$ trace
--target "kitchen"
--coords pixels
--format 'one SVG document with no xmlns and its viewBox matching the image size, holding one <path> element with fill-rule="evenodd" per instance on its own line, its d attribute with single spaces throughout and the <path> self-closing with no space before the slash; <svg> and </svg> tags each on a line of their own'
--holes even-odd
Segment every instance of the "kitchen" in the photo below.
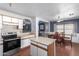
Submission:
<svg viewBox="0 0 79 59">
<path fill-rule="evenodd" d="M 69 14 L 66 15 L 70 18 L 66 18 L 65 17 L 63 18 L 60 16 L 62 15 L 61 12 L 59 16 L 59 14 L 54 14 L 56 15 L 56 19 L 53 18 L 49 16 L 50 17 L 47 17 L 49 13 L 50 15 L 52 11 L 53 13 L 57 11 L 58 11 L 58 9 L 56 10 L 51 11 L 51 8 L 48 6 L 54 6 L 54 4 L 30 4 L 24 3 L 26 4 L 20 3 L 21 4 L 15 3 L 11 3 L 13 4 L 7 3 L 2 3 L 4 4 L 0 4 L 0 56 L 60 56 L 64 55 L 65 56 L 64 54 L 66 54 L 70 56 L 75 55 L 79 55 L 79 53 L 77 54 L 76 48 L 79 48 L 76 46 L 75 48 L 75 45 L 79 45 L 79 37 L 78 30 L 79 26 L 78 28 L 79 23 L 78 19 L 76 16 L 72 16 L 75 14 L 72 12 Z M 61 41 L 57 39 L 62 39 L 62 38 L 58 36 L 54 37 L 57 32 L 61 37 L 61 33 L 64 38 L 64 36 L 63 35 L 67 36 L 65 38 L 65 39 L 69 39 L 68 40 Z M 57 4 L 55 5 L 59 6 L 62 4 Z M 67 54 L 66 52 L 66 48 L 68 49 Z M 34 11 L 35 9 L 37 13 L 35 15 L 35 11 Z M 63 49 L 65 52 L 65 53 L 61 51 Z M 67 20 L 61 20 L 63 19 L 65 18 L 65 19 Z M 65 44 L 66 41 L 68 41 L 68 42 Z M 44 7 L 47 6 L 48 8 Z M 63 31 L 64 33 L 64 34 L 62 33 Z M 42 10 L 37 10 L 40 9 Z M 68 43 L 69 43 L 71 44 L 67 44 Z M 76 5 L 75 3 L 74 5 Z M 58 8 L 57 6 L 56 8 Z M 63 7 L 63 4 L 62 5 Z M 72 7 L 72 4 L 71 5 Z M 43 7 L 40 7 L 41 6 Z M 40 14 L 41 13 L 43 14 Z M 52 19 L 54 20 L 51 20 Z"/>
<path fill-rule="evenodd" d="M 24 17 L 10 12 L 2 10 L 0 10 L 1 14 L 0 12 L 1 16 L 0 14 L 0 21 L 1 19 L 0 23 L 0 27 L 1 31 L 0 29 L 1 33 L 0 31 L 1 36 L 0 37 L 1 37 L 0 42 L 1 42 L 0 45 L 0 49 L 1 47 L 0 52 L 1 57 L 2 55 L 5 56 L 13 56 L 11 55 L 20 56 L 26 56 L 26 53 L 27 53 L 26 51 L 28 47 L 30 47 L 29 50 L 28 56 L 29 55 L 30 57 L 31 54 L 34 55 L 38 55 L 37 52 L 38 54 L 38 48 L 40 48 L 39 51 L 40 51 L 39 54 L 40 55 L 49 55 L 47 54 L 52 55 L 54 55 L 54 50 L 52 51 L 51 49 L 51 52 L 47 50 L 49 45 L 52 44 L 51 46 L 55 44 L 53 44 L 54 40 L 50 39 L 52 40 L 49 40 L 50 38 L 39 37 L 40 38 L 38 41 L 38 33 L 37 30 L 39 29 L 35 29 L 36 27 L 37 26 L 38 27 L 38 22 L 40 21 L 33 20 L 37 22 L 37 25 L 36 24 L 33 24 L 32 26 L 32 21 L 30 17 Z M 39 47 L 36 49 L 33 48 L 35 48 L 38 46 L 34 46 L 34 44 L 38 45 Z M 44 41 L 45 42 L 41 42 L 41 39 L 44 40 L 42 39 L 47 39 L 45 40 Z M 32 51 L 33 49 L 36 51 L 37 50 L 36 54 Z M 32 30 L 30 29 L 34 27 L 35 25 L 35 28 Z M 31 41 L 33 41 L 33 47 L 31 44 L 32 44 Z M 50 42 L 45 41 L 48 40 Z M 54 47 L 50 47 L 48 48 L 52 48 Z M 41 49 L 40 47 L 40 46 L 42 46 Z M 44 49 L 47 51 L 42 50 Z M 44 48 L 42 49 L 41 50 L 42 47 Z M 24 52 L 26 52 L 25 54 Z M 38 44 L 39 42 L 39 45 Z"/>
</svg>

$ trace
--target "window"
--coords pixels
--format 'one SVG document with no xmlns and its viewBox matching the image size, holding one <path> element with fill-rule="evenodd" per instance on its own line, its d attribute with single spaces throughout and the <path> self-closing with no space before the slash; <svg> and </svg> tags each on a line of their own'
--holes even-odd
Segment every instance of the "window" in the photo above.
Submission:
<svg viewBox="0 0 79 59">
<path fill-rule="evenodd" d="M 57 25 L 57 32 L 63 32 L 63 25 Z"/>
<path fill-rule="evenodd" d="M 65 24 L 65 32 L 66 34 L 70 34 L 74 32 L 74 25 L 72 24 Z"/>
<path fill-rule="evenodd" d="M 74 24 L 63 24 L 55 26 L 57 27 L 57 32 L 65 32 L 65 34 L 72 34 L 74 31 Z"/>
</svg>

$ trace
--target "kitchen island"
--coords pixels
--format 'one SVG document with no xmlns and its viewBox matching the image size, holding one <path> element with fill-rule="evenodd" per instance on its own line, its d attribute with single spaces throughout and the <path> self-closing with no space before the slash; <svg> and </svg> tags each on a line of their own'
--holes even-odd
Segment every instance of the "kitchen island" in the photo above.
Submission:
<svg viewBox="0 0 79 59">
<path fill-rule="evenodd" d="M 35 36 L 35 34 L 33 33 L 27 32 L 29 33 L 19 33 L 17 37 L 18 38 L 22 39 L 21 40 L 21 45 L 20 50 L 14 55 L 17 56 L 30 56 L 31 52 L 30 51 L 31 47 L 30 49 L 31 45 L 31 41 L 30 38 L 34 38 Z"/>
<path fill-rule="evenodd" d="M 52 39 L 44 37 L 39 37 L 37 38 L 30 38 L 31 42 L 31 55 L 34 56 L 54 56 L 56 52 L 54 51 L 56 50 L 55 47 L 55 39 Z"/>
<path fill-rule="evenodd" d="M 56 49 L 55 49 L 55 39 L 47 38 L 47 37 L 36 37 L 33 33 L 32 35 L 23 35 L 23 36 L 21 36 L 21 48 L 23 52 L 23 50 L 26 50 L 27 49 L 27 47 L 30 47 L 29 51 L 30 51 L 29 55 L 31 55 L 31 56 L 54 56 L 55 55 L 55 51 Z M 26 48 L 26 49 L 25 49 Z M 27 53 L 27 52 L 26 52 Z M 25 54 L 26 55 L 26 54 Z M 23 55 L 22 56 L 23 56 Z"/>
</svg>

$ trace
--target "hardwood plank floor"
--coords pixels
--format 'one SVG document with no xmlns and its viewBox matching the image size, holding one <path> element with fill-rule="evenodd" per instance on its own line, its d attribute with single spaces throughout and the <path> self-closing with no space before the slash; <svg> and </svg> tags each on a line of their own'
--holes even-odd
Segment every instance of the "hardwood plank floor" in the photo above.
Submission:
<svg viewBox="0 0 79 59">
<path fill-rule="evenodd" d="M 14 55 L 17 56 L 30 56 L 30 46 L 26 47 L 22 49 Z"/>
<path fill-rule="evenodd" d="M 58 46 L 60 45 L 56 46 L 56 56 L 79 56 L 79 44 L 73 43 L 72 44 L 72 48 L 70 44 L 68 44 L 64 46 Z"/>
<path fill-rule="evenodd" d="M 57 45 L 56 48 L 56 56 L 79 56 L 79 44 L 77 44 L 73 43 L 72 46 L 72 48 L 70 44 L 66 44 L 65 46 L 61 45 L 63 46 Z M 22 50 L 21 52 L 17 53 L 16 57 L 17 56 L 31 56 L 29 55 L 30 51 L 30 47 L 27 47 L 25 50 L 24 48 L 25 52 Z M 24 55 L 25 54 L 27 55 Z"/>
</svg>

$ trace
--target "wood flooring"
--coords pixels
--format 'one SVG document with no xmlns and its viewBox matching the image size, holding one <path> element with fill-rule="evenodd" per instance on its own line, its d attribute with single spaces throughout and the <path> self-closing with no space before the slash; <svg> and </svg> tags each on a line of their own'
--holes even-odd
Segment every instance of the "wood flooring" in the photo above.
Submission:
<svg viewBox="0 0 79 59">
<path fill-rule="evenodd" d="M 72 48 L 70 44 L 66 44 L 64 47 L 63 45 L 61 46 L 58 44 L 56 47 L 56 56 L 79 56 L 79 44 L 73 43 L 72 44 Z M 28 47 L 24 49 L 19 52 L 21 54 L 19 56 L 31 56 L 29 55 L 30 51 L 30 47 Z M 19 55 L 15 55 L 17 56 Z M 24 51 L 23 52 L 23 50 L 24 50 Z M 26 55 L 24 55 L 24 54 L 25 54 Z"/>
</svg>

